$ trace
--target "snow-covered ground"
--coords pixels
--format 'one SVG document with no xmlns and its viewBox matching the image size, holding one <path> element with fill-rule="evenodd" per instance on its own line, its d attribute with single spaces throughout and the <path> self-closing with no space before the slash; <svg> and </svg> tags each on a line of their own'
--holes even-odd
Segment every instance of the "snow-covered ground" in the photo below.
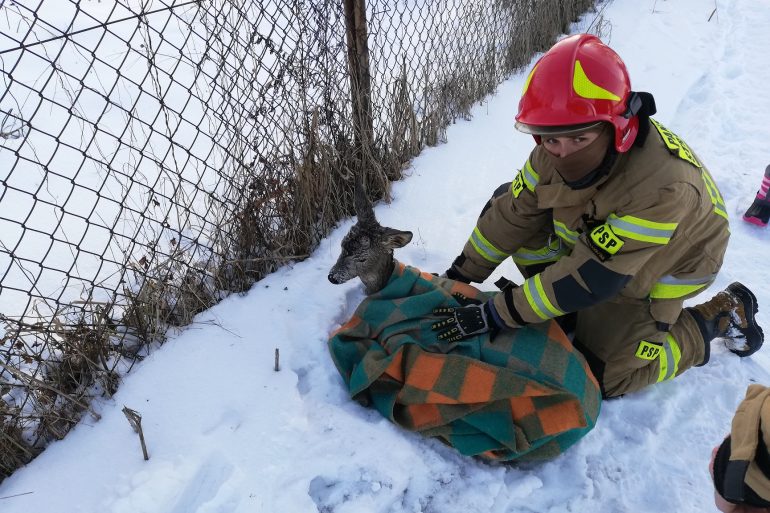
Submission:
<svg viewBox="0 0 770 513">
<path fill-rule="evenodd" d="M 0 511 L 5 513 L 82 512 L 118 513 L 307 512 L 361 513 L 472 512 L 715 512 L 707 467 L 711 449 L 728 431 L 732 414 L 750 381 L 770 384 L 770 348 L 742 361 L 715 342 L 711 362 L 676 379 L 604 404 L 596 428 L 564 455 L 548 463 L 515 467 L 490 465 L 461 456 L 441 444 L 404 431 L 349 400 L 325 347 L 328 333 L 346 319 L 363 295 L 360 284 L 330 285 L 325 276 L 337 257 L 340 239 L 354 222 L 345 220 L 307 261 L 285 267 L 255 285 L 246 296 L 233 296 L 196 318 L 196 323 L 150 356 L 127 377 L 113 401 L 97 405 L 102 421 L 85 420 L 66 437 L 0 485 Z M 683 137 L 707 164 L 727 201 L 733 234 L 723 270 L 705 298 L 737 279 L 752 287 L 760 301 L 759 321 L 770 329 L 767 258 L 770 232 L 741 222 L 740 216 L 751 201 L 770 158 L 770 95 L 766 94 L 770 78 L 770 0 L 613 0 L 604 10 L 612 31 L 605 38 L 627 62 L 635 89 L 655 93 L 658 106 L 657 119 Z M 461 121 L 448 129 L 448 144 L 428 149 L 412 162 L 407 179 L 393 185 L 393 203 L 377 205 L 375 211 L 381 223 L 416 233 L 411 244 L 397 253 L 398 259 L 429 271 L 442 272 L 462 248 L 485 201 L 497 185 L 512 178 L 531 150 L 532 139 L 513 130 L 513 118 L 524 79 L 520 73 L 499 86 L 498 93 L 474 108 L 472 121 Z M 143 461 L 138 440 L 121 411 L 124 405 L 140 412 L 151 459 Z M 512 263 L 506 263 L 483 287 L 491 290 L 498 273 L 518 278 Z M 281 371 L 273 371 L 275 348 L 280 349 Z"/>
</svg>

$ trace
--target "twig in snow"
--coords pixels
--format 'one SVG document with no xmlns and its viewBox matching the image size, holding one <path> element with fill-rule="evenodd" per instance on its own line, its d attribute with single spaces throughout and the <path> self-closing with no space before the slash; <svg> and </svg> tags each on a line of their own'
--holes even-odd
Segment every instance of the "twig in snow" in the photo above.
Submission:
<svg viewBox="0 0 770 513">
<path fill-rule="evenodd" d="M 33 494 L 34 492 L 35 491 L 32 491 L 28 492 L 12 495 L 1 497 L 0 496 L 0 500 L 1 500 L 18 497 L 26 495 Z"/>
<path fill-rule="evenodd" d="M 143 433 L 143 430 L 141 426 L 141 415 L 137 412 L 124 406 L 122 410 L 128 421 L 131 426 L 134 430 L 139 436 L 144 458 L 144 460 L 149 460 L 149 456 L 147 450 Z"/>
</svg>

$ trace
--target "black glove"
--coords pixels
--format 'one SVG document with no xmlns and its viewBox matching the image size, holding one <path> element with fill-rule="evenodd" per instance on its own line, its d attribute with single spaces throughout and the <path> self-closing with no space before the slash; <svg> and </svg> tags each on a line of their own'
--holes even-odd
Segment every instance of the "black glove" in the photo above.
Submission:
<svg viewBox="0 0 770 513">
<path fill-rule="evenodd" d="M 463 306 L 457 307 L 441 307 L 432 310 L 435 315 L 446 316 L 447 318 L 432 325 L 431 329 L 438 332 L 437 339 L 452 342 L 489 332 L 491 341 L 504 326 L 497 313 L 491 299 L 483 304 L 479 301 L 470 299 L 461 294 L 454 294 L 455 299 Z"/>
<path fill-rule="evenodd" d="M 450 268 L 446 270 L 443 276 L 452 280 L 462 282 L 468 284 L 472 281 L 467 278 L 458 271 L 453 267 L 450 267 Z"/>
</svg>

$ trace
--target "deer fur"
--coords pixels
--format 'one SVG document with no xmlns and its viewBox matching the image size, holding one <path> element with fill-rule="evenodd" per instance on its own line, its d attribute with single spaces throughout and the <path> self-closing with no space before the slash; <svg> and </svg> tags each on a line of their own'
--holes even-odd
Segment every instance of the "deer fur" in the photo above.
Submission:
<svg viewBox="0 0 770 513">
<path fill-rule="evenodd" d="M 371 203 L 360 180 L 356 180 L 354 202 L 358 220 L 341 242 L 341 253 L 337 261 L 328 274 L 329 281 L 334 284 L 341 284 L 358 276 L 364 285 L 366 294 L 370 295 L 379 291 L 386 285 L 394 269 L 394 249 L 403 247 L 411 241 L 413 234 L 409 231 L 403 231 L 381 226 L 376 219 Z"/>
</svg>

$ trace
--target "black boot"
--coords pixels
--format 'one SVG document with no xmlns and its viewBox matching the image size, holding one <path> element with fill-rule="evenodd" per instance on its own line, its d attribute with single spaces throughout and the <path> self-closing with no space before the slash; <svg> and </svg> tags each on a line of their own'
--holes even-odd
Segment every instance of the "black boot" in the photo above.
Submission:
<svg viewBox="0 0 770 513">
<path fill-rule="evenodd" d="M 710 342 L 715 338 L 726 338 L 726 345 L 730 351 L 742 357 L 748 356 L 759 350 L 763 343 L 764 337 L 762 329 L 756 322 L 755 316 L 758 310 L 756 297 L 748 288 L 739 282 L 735 282 L 706 302 L 688 309 L 698 325 L 705 344 L 705 357 L 702 365 L 708 361 L 710 354 Z"/>
</svg>

